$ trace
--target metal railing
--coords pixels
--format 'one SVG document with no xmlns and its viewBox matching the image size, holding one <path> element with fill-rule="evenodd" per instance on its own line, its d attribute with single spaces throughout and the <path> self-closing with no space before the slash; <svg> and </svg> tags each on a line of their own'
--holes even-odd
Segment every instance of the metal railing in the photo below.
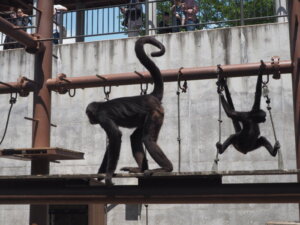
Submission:
<svg viewBox="0 0 300 225">
<path fill-rule="evenodd" d="M 198 0 L 182 0 L 188 2 L 195 2 L 191 17 L 188 12 L 188 4 L 182 5 L 181 18 L 185 17 L 184 21 L 176 19 L 176 11 L 172 7 L 175 1 L 157 0 L 146 0 L 142 3 L 140 3 L 103 7 L 99 8 L 76 10 L 72 11 L 62 12 L 59 22 L 53 25 L 55 43 L 61 43 L 113 39 L 139 35 L 185 31 L 190 30 L 212 29 L 214 28 L 277 22 L 287 20 L 286 0 L 228 0 L 220 1 Z M 1 38 L 1 43 L 4 43 L 4 36 L 2 33 Z M 28 27 L 26 31 L 31 32 L 32 28 Z"/>
</svg>

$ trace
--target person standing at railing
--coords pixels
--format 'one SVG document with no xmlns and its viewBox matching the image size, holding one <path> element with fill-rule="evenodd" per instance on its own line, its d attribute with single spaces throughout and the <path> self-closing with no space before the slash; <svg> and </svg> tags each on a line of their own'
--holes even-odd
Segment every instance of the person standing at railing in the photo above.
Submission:
<svg viewBox="0 0 300 225">
<path fill-rule="evenodd" d="M 186 29 L 188 31 L 194 31 L 196 27 L 197 26 L 193 25 L 197 23 L 197 19 L 196 15 L 198 11 L 198 8 L 196 4 L 195 0 L 184 0 L 183 7 L 184 12 L 186 20 L 185 19 Z"/>
<path fill-rule="evenodd" d="M 172 26 L 177 26 L 184 25 L 185 23 L 185 15 L 183 9 L 183 5 L 181 1 L 182 0 L 174 0 L 174 3 L 171 8 L 172 16 L 173 14 L 172 21 Z M 172 30 L 174 32 L 179 32 L 180 28 L 178 27 L 173 27 Z"/>
<path fill-rule="evenodd" d="M 23 9 L 19 8 L 17 10 L 17 14 L 16 14 L 17 16 L 15 20 L 17 22 L 14 24 L 20 27 L 25 27 L 21 29 L 25 31 L 26 33 L 27 29 L 26 27 L 27 27 L 29 23 L 32 24 L 32 23 L 28 15 L 24 13 Z M 14 47 L 16 48 L 20 48 L 25 47 L 19 43 L 16 43 Z"/>
<path fill-rule="evenodd" d="M 64 27 L 62 26 L 63 20 L 63 16 L 62 12 L 64 12 L 68 10 L 65 6 L 58 4 L 57 4 L 53 6 L 53 38 L 54 38 L 53 42 L 54 44 L 58 44 L 59 43 L 59 39 L 61 36 L 62 35 L 63 37 L 63 31 Z"/>
<path fill-rule="evenodd" d="M 120 8 L 121 11 L 124 16 L 125 17 L 123 22 L 122 25 L 128 28 L 128 37 L 140 36 L 139 35 L 139 33 L 142 26 L 142 7 L 138 0 L 130 0 L 130 1 L 127 7 L 124 7 Z"/>
<path fill-rule="evenodd" d="M 10 7 L 8 11 L 1 12 L 0 15 L 2 17 L 9 21 L 11 23 L 15 25 L 16 25 L 16 12 L 14 7 Z M 11 43 L 16 41 L 10 37 L 7 35 L 6 35 L 4 40 L 4 44 L 3 48 L 4 50 L 11 49 L 15 48 L 15 43 Z"/>
<path fill-rule="evenodd" d="M 169 27 L 170 17 L 169 13 L 168 12 L 164 12 L 163 14 L 163 18 L 162 21 L 159 22 L 158 27 L 158 34 L 169 33 L 173 32 L 172 31 L 172 28 Z"/>
</svg>

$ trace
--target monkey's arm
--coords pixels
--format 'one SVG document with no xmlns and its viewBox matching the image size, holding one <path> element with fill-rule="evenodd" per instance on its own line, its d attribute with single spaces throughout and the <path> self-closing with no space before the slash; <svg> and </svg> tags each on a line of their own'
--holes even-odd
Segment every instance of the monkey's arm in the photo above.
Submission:
<svg viewBox="0 0 300 225">
<path fill-rule="evenodd" d="M 253 103 L 252 111 L 255 111 L 260 110 L 260 106 L 262 91 L 262 74 L 259 74 L 257 80 L 256 89 L 255 96 L 254 105 Z"/>
</svg>

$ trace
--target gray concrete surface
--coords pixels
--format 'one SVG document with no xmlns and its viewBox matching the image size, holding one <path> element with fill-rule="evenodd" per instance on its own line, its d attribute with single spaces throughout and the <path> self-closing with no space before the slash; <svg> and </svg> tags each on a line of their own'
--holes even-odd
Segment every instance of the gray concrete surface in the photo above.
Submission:
<svg viewBox="0 0 300 225">
<path fill-rule="evenodd" d="M 260 60 L 269 61 L 272 56 L 279 55 L 282 60 L 290 60 L 288 29 L 287 23 L 252 26 L 158 35 L 157 38 L 166 46 L 166 54 L 162 57 L 154 59 L 160 69 L 169 69 L 208 66 L 220 64 L 233 64 L 257 62 Z M 89 102 L 104 99 L 103 87 L 83 90 L 77 90 L 75 98 L 71 98 L 67 95 L 52 94 L 52 123 L 57 124 L 57 128 L 52 128 L 50 145 L 85 152 L 85 160 L 73 161 L 65 161 L 58 164 L 51 164 L 51 174 L 66 173 L 95 173 L 102 159 L 105 147 L 105 133 L 100 127 L 90 125 L 85 115 L 85 108 Z M 182 158 L 181 171 L 204 171 L 211 170 L 216 151 L 215 144 L 218 139 L 218 97 L 216 93 L 216 80 L 188 81 L 188 92 L 181 95 L 182 139 Z M 255 225 L 264 224 L 269 221 L 298 221 L 298 206 L 294 204 L 274 204 L 205 205 L 149 205 L 149 224 L 179 225 L 183 224 L 194 225 L 198 224 L 219 225 Z M 62 72 L 72 77 L 88 75 L 141 71 L 145 70 L 134 55 L 134 45 L 136 38 L 72 44 L 55 47 L 54 52 L 59 58 L 53 62 L 53 77 Z M 296 167 L 295 155 L 291 75 L 283 75 L 281 80 L 271 80 L 269 85 L 274 118 L 278 137 L 281 143 L 285 169 L 292 169 Z M 176 83 L 166 83 L 163 103 L 165 110 L 165 120 L 158 143 L 173 163 L 176 172 L 178 167 Z M 23 116 L 32 116 L 32 95 L 28 98 L 19 98 L 13 112 L 7 135 L 2 147 L 31 147 L 31 122 L 24 120 Z M 228 170 L 278 169 L 277 159 L 270 156 L 266 150 L 262 148 L 243 156 L 231 147 L 220 157 L 219 170 Z M 33 78 L 33 57 L 20 50 L 0 51 L 0 81 L 15 81 L 20 74 Z M 256 81 L 256 77 L 248 78 L 231 78 L 229 84 L 237 110 L 247 110 L 252 106 Z M 28 224 L 28 206 L 0 206 L 0 224 L 14 224 L 23 225 Z M 29 162 L 0 159 L 0 175 L 29 174 L 30 168 Z M 119 205 L 109 212 L 108 225 L 127 224 L 145 224 L 145 208 L 142 209 L 141 221 L 125 221 L 125 205 Z M 247 177 L 227 177 L 224 182 L 275 182 L 296 181 L 295 176 L 251 176 Z M 117 170 L 122 167 L 135 164 L 131 154 L 129 138 L 132 130 L 122 129 L 123 139 L 120 158 Z M 112 87 L 111 98 L 136 95 L 141 92 L 138 84 L 124 87 Z M 223 112 L 222 140 L 226 139 L 233 131 L 232 125 Z M 261 126 L 261 133 L 274 143 L 270 119 L 268 118 L 266 123 Z M 6 118 L 9 96 L 0 97 L 2 117 Z M 135 183 L 135 179 L 127 180 L 114 180 L 115 183 Z M 150 159 L 150 169 L 158 166 Z M 4 128 L 5 119 L 0 121 L 0 130 Z M 266 106 L 262 99 L 262 107 Z"/>
</svg>

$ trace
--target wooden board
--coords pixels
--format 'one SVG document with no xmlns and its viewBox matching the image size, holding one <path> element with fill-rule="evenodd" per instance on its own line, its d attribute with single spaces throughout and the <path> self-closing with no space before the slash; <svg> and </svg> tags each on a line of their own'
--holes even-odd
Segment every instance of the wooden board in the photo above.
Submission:
<svg viewBox="0 0 300 225">
<path fill-rule="evenodd" d="M 47 159 L 50 161 L 64 160 L 68 160 L 83 159 L 84 157 L 84 153 L 65 149 L 61 148 L 52 147 L 46 148 L 48 147 L 44 147 L 42 148 L 28 148 L 8 149 L 4 149 L 0 150 L 0 157 L 7 158 L 22 160 L 43 159 Z"/>
</svg>

